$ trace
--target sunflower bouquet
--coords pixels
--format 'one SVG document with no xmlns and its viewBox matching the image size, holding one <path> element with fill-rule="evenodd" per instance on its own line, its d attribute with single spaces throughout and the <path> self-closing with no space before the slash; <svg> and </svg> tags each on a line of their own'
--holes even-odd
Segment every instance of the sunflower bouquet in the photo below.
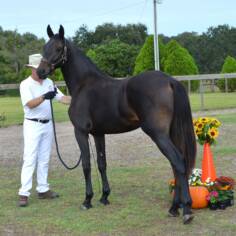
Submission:
<svg viewBox="0 0 236 236">
<path fill-rule="evenodd" d="M 202 145 L 205 143 L 209 143 L 211 146 L 211 144 L 215 143 L 217 136 L 218 138 L 219 133 L 218 128 L 221 124 L 219 120 L 215 118 L 211 117 L 199 117 L 201 118 L 194 119 L 193 122 L 195 133 L 197 137 L 198 142 Z"/>
</svg>

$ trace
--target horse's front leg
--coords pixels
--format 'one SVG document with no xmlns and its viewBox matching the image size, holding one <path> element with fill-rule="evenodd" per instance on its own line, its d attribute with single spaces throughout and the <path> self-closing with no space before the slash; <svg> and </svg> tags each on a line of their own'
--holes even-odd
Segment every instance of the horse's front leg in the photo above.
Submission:
<svg viewBox="0 0 236 236">
<path fill-rule="evenodd" d="M 103 135 L 99 136 L 94 136 L 95 144 L 96 145 L 97 157 L 98 168 L 101 175 L 103 188 L 103 192 L 101 197 L 100 202 L 105 205 L 109 204 L 109 202 L 108 197 L 110 193 L 110 189 L 107 177 L 106 169 L 107 165 L 106 161 L 105 144 L 105 136 Z"/>
<path fill-rule="evenodd" d="M 91 173 L 90 154 L 88 140 L 88 133 L 82 131 L 78 129 L 75 129 L 75 135 L 79 146 L 81 151 L 81 157 L 83 170 L 85 179 L 86 187 L 86 194 L 85 199 L 81 207 L 83 208 L 81 209 L 88 209 L 92 207 L 91 200 L 93 196 L 93 192 L 91 178 Z"/>
</svg>

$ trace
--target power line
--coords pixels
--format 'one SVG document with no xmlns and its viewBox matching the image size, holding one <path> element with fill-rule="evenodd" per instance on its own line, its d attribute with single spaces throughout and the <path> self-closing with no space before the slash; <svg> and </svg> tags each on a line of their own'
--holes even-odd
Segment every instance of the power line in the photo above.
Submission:
<svg viewBox="0 0 236 236">
<path fill-rule="evenodd" d="M 110 11 L 93 15 L 93 17 L 99 17 L 111 14 L 115 12 L 121 11 L 127 9 L 134 7 L 135 7 L 144 3 L 148 1 L 147 0 L 143 0 L 132 4 L 127 5 L 120 8 L 114 9 Z M 63 22 L 64 24 L 69 23 L 75 22 L 76 21 L 81 20 L 85 17 L 77 17 L 79 18 L 75 18 L 71 20 L 68 20 Z"/>
</svg>

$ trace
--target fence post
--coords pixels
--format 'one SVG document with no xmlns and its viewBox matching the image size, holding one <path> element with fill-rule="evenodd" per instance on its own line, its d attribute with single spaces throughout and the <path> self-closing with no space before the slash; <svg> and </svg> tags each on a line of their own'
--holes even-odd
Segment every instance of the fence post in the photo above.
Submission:
<svg viewBox="0 0 236 236">
<path fill-rule="evenodd" d="M 192 93 L 191 92 L 191 80 L 188 80 L 188 94 Z"/>
<path fill-rule="evenodd" d="M 201 106 L 201 110 L 204 110 L 204 95 L 203 86 L 203 82 L 204 81 L 200 80 L 200 92 Z"/>
<path fill-rule="evenodd" d="M 225 78 L 225 92 L 228 93 L 228 80 L 229 79 Z"/>
<path fill-rule="evenodd" d="M 215 80 L 213 78 L 211 81 L 211 92 L 215 92 Z"/>
</svg>

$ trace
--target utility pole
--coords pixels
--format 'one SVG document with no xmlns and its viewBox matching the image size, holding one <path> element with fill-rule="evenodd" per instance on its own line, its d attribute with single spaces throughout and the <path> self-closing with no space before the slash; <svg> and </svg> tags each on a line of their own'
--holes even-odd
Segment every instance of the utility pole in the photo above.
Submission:
<svg viewBox="0 0 236 236">
<path fill-rule="evenodd" d="M 160 70 L 159 53 L 158 37 L 157 24 L 157 3 L 161 4 L 162 2 L 162 0 L 153 0 L 154 10 L 154 54 L 155 66 L 155 70 Z"/>
</svg>

